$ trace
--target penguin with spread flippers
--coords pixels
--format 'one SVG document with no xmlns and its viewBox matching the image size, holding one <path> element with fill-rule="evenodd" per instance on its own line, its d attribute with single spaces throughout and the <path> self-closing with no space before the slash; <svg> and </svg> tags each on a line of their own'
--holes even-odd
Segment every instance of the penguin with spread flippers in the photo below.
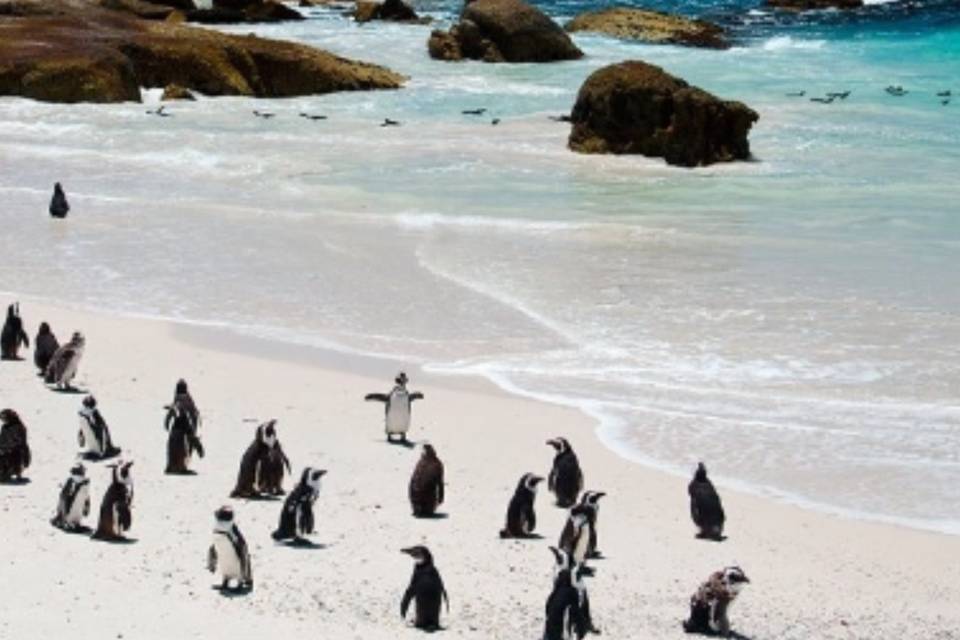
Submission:
<svg viewBox="0 0 960 640">
<path fill-rule="evenodd" d="M 55 527 L 71 533 L 90 531 L 82 525 L 82 519 L 90 514 L 90 489 L 84 466 L 78 462 L 70 471 L 70 475 L 62 486 L 57 504 L 56 512 L 51 522 Z"/>
<path fill-rule="evenodd" d="M 690 599 L 690 614 L 688 619 L 683 622 L 683 629 L 688 633 L 695 633 L 712 636 L 718 635 L 729 638 L 731 631 L 728 615 L 729 608 L 744 586 L 750 582 L 740 567 L 733 566 L 714 573 L 702 584 Z"/>
<path fill-rule="evenodd" d="M 313 506 L 319 494 L 322 477 L 326 474 L 326 470 L 307 467 L 302 472 L 299 483 L 286 497 L 280 516 L 278 528 L 272 534 L 272 538 L 277 541 L 289 540 L 296 544 L 303 544 L 307 543 L 305 536 L 314 533 L 315 522 L 313 510 Z"/>
<path fill-rule="evenodd" d="M 534 506 L 538 483 L 543 482 L 543 478 L 532 473 L 527 473 L 522 476 L 508 505 L 505 528 L 500 531 L 500 538 L 524 538 L 529 537 L 534 533 L 536 526 L 536 518 Z"/>
<path fill-rule="evenodd" d="M 81 333 L 75 332 L 69 342 L 58 349 L 48 363 L 45 373 L 45 382 L 61 390 L 69 390 L 73 389 L 71 384 L 77 373 L 78 367 L 85 349 L 85 338 Z"/>
<path fill-rule="evenodd" d="M 568 508 L 575 504 L 578 496 L 583 487 L 583 476 L 577 457 L 569 443 L 566 439 L 557 437 L 546 442 L 557 451 L 548 478 L 548 488 L 556 495 L 556 506 Z"/>
<path fill-rule="evenodd" d="M 60 346 L 58 341 L 47 322 L 42 322 L 34 341 L 34 361 L 35 365 L 39 371 L 39 375 L 43 375 L 50 361 Z"/>
<path fill-rule="evenodd" d="M 29 348 L 29 338 L 23 327 L 23 322 L 19 312 L 19 304 L 15 303 L 8 306 L 6 319 L 0 334 L 0 357 L 4 360 L 19 360 L 19 350 L 21 345 L 25 348 Z"/>
<path fill-rule="evenodd" d="M 401 617 L 406 618 L 408 608 L 411 602 L 415 600 L 415 613 L 414 626 L 419 629 L 427 631 L 435 631 L 440 629 L 441 599 L 445 604 L 449 614 L 449 603 L 446 591 L 440 575 L 434 564 L 431 552 L 424 546 L 415 546 L 400 550 L 413 557 L 416 562 L 410 583 L 401 600 Z"/>
<path fill-rule="evenodd" d="M 404 372 L 400 372 L 395 379 L 395 386 L 388 394 L 376 393 L 370 393 L 365 396 L 365 401 L 377 401 L 385 403 L 385 429 L 388 442 L 395 442 L 395 436 L 399 436 L 399 443 L 407 443 L 407 433 L 410 427 L 412 402 L 423 399 L 423 394 L 419 392 L 410 392 L 407 388 L 408 378 Z"/>
<path fill-rule="evenodd" d="M 120 541 L 125 540 L 124 534 L 132 527 L 133 481 L 131 470 L 132 462 L 119 462 L 110 466 L 112 473 L 112 480 L 102 499 L 97 529 L 92 535 L 93 539 L 109 541 Z"/>
<path fill-rule="evenodd" d="M 410 480 L 408 493 L 414 517 L 429 517 L 434 515 L 438 506 L 444 502 L 444 467 L 432 445 L 424 443 L 421 457 L 416 466 Z"/>
<path fill-rule="evenodd" d="M 23 473 L 31 465 L 32 455 L 28 442 L 28 436 L 26 427 L 15 410 L 9 409 L 0 410 L 0 483 L 19 482 L 24 480 Z"/>
<path fill-rule="evenodd" d="M 229 506 L 223 506 L 215 512 L 215 526 L 213 532 L 213 540 L 208 550 L 207 559 L 207 568 L 213 574 L 219 569 L 222 580 L 220 588 L 222 592 L 247 593 L 253 589 L 253 579 L 250 553 L 245 539 L 236 524 L 233 509 Z"/>
<path fill-rule="evenodd" d="M 725 522 L 725 514 L 721 500 L 712 483 L 708 477 L 705 465 L 700 462 L 692 480 L 688 485 L 688 492 L 690 500 L 690 506 L 691 518 L 699 530 L 697 537 L 721 542 L 724 538 L 723 533 Z"/>
<path fill-rule="evenodd" d="M 122 450 L 114 445 L 108 425 L 99 410 L 96 399 L 92 395 L 88 395 L 82 402 L 79 412 L 79 418 L 78 443 L 83 451 L 83 456 L 89 460 L 102 460 L 117 456 Z"/>
</svg>

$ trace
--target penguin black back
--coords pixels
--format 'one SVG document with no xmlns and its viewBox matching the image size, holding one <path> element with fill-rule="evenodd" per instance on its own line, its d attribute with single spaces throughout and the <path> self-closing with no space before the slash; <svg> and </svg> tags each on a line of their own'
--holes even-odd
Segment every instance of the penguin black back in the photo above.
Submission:
<svg viewBox="0 0 960 640">
<path fill-rule="evenodd" d="M 708 477 L 705 466 L 701 461 L 688 487 L 688 492 L 690 499 L 690 508 L 692 520 L 699 529 L 697 537 L 720 541 L 724 539 L 723 530 L 725 523 L 725 515 L 720 498 Z"/>
<path fill-rule="evenodd" d="M 438 506 L 444 502 L 444 467 L 431 444 L 424 444 L 422 455 L 415 468 L 409 483 L 409 497 L 414 517 L 428 517 L 434 515 Z"/>
<path fill-rule="evenodd" d="M 42 322 L 35 338 L 34 347 L 34 363 L 42 375 L 53 356 L 59 348 L 59 344 L 48 323 Z"/>
<path fill-rule="evenodd" d="M 573 506 L 583 486 L 583 475 L 577 457 L 569 443 L 565 438 L 556 438 L 546 442 L 555 449 L 556 453 L 551 471 L 548 477 L 548 488 L 555 493 L 557 506 L 567 508 Z"/>
<path fill-rule="evenodd" d="M 58 182 L 54 184 L 54 189 L 49 208 L 49 212 L 52 217 L 61 219 L 66 217 L 70 209 L 65 193 L 60 183 Z"/>
<path fill-rule="evenodd" d="M 531 473 L 526 473 L 520 479 L 508 506 L 506 518 L 506 526 L 500 533 L 500 538 L 519 538 L 531 536 L 536 529 L 536 517 L 534 508 L 537 486 L 544 478 Z"/>
<path fill-rule="evenodd" d="M 440 575 L 434 564 L 432 554 L 425 546 L 415 546 L 400 550 L 413 557 L 416 562 L 409 586 L 405 592 L 401 602 L 401 616 L 405 619 L 410 603 L 415 600 L 415 615 L 414 626 L 422 630 L 433 631 L 441 629 L 440 622 L 441 598 L 446 605 L 449 613 L 449 601 Z"/>
<path fill-rule="evenodd" d="M 21 481 L 24 470 L 30 466 L 32 459 L 32 455 L 27 439 L 27 429 L 16 412 L 11 409 L 5 409 L 0 412 L 0 482 L 8 482 L 12 480 Z"/>
<path fill-rule="evenodd" d="M 545 622 L 543 640 L 566 640 L 573 638 L 582 639 L 591 627 L 586 615 L 589 610 L 584 608 L 580 592 L 575 584 L 577 565 L 571 561 L 569 554 L 560 549 L 549 547 L 556 560 L 554 583 L 545 607 Z"/>
<path fill-rule="evenodd" d="M 8 306 L 6 321 L 0 334 L 0 358 L 7 360 L 19 360 L 19 349 L 22 344 L 25 348 L 29 348 L 29 339 L 23 328 L 23 323 L 19 313 L 19 306 L 17 302 Z"/>
</svg>

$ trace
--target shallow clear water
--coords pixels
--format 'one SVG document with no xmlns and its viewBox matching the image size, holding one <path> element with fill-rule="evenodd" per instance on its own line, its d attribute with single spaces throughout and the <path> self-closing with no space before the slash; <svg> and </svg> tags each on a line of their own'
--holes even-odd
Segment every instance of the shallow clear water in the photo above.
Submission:
<svg viewBox="0 0 960 640">
<path fill-rule="evenodd" d="M 442 372 L 484 374 L 510 390 L 580 406 L 600 419 L 602 440 L 636 460 L 686 474 L 698 458 L 729 484 L 835 510 L 959 533 L 960 392 L 960 186 L 960 101 L 943 106 L 934 94 L 947 88 L 960 95 L 960 24 L 956 2 L 890 3 L 847 16 L 829 12 L 800 18 L 759 12 L 755 3 L 697 1 L 671 6 L 718 19 L 732 28 L 739 46 L 723 52 L 637 45 L 596 36 L 576 37 L 588 56 L 582 61 L 548 65 L 443 64 L 426 58 L 427 27 L 352 23 L 331 10 L 312 10 L 306 23 L 255 28 L 261 34 L 305 41 L 343 55 L 384 63 L 412 78 L 403 91 L 332 95 L 288 100 L 213 99 L 171 106 L 172 118 L 147 117 L 144 105 L 54 105 L 0 98 L 0 251 L 3 255 L 1 289 L 87 305 L 222 324 L 279 339 L 401 357 Z M 564 148 L 568 127 L 546 117 L 569 111 L 581 81 L 595 68 L 627 58 L 643 58 L 723 97 L 744 100 L 762 115 L 750 138 L 757 162 L 683 171 L 652 159 L 575 156 Z M 66 225 L 47 219 L 45 211 L 53 181 L 63 181 L 74 210 Z M 809 95 L 849 89 L 851 98 L 828 106 L 808 102 Z M 572 16 L 589 2 L 543 5 L 555 16 Z M 448 21 L 452 4 L 423 6 Z M 911 91 L 900 99 L 882 91 L 892 83 Z M 296 116 L 301 110 L 330 116 L 312 123 Z M 254 107 L 278 114 L 268 122 L 251 116 Z M 491 110 L 479 119 L 460 112 L 477 106 Z M 384 116 L 402 120 L 403 127 L 379 128 Z"/>
</svg>

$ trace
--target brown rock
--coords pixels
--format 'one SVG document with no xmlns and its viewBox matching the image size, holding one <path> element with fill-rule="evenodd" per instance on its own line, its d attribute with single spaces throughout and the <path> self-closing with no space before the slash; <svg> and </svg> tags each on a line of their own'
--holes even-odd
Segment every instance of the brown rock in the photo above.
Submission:
<svg viewBox="0 0 960 640">
<path fill-rule="evenodd" d="M 407 4 L 401 0 L 385 0 L 380 3 L 361 0 L 356 3 L 353 15 L 355 22 L 366 22 L 377 20 L 425 24 L 431 22 L 430 18 L 422 18 Z"/>
<path fill-rule="evenodd" d="M 175 11 L 173 7 L 157 3 L 149 2 L 142 0 L 99 0 L 98 4 L 103 8 L 118 11 L 123 11 L 144 19 L 153 20 L 166 20 Z"/>
<path fill-rule="evenodd" d="M 847 10 L 860 8 L 864 6 L 863 0 L 765 0 L 765 5 L 769 7 L 793 11 L 804 11 L 829 9 L 833 8 Z"/>
<path fill-rule="evenodd" d="M 305 20 L 304 16 L 297 11 L 275 0 L 213 0 L 212 8 L 198 9 L 186 13 L 188 21 L 193 22 L 211 24 L 224 24 L 246 22 L 256 23 Z"/>
<path fill-rule="evenodd" d="M 614 37 L 656 44 L 671 44 L 722 49 L 729 48 L 723 29 L 715 24 L 657 12 L 628 8 L 613 8 L 579 15 L 564 27 L 568 32 L 587 31 L 603 33 Z"/>
<path fill-rule="evenodd" d="M 177 84 L 169 84 L 164 89 L 164 91 L 161 97 L 161 101 L 177 101 L 181 100 L 192 101 L 196 100 L 195 96 L 187 89 Z"/>
<path fill-rule="evenodd" d="M 428 40 L 428 52 L 431 58 L 446 61 L 458 61 L 463 59 L 463 55 L 456 37 L 452 33 L 439 30 L 433 30 Z"/>
<path fill-rule="evenodd" d="M 590 75 L 580 89 L 571 116 L 573 125 L 568 143 L 572 150 L 584 153 L 634 153 L 654 157 L 663 157 L 669 164 L 692 167 L 726 161 L 749 159 L 750 155 L 747 134 L 759 115 L 740 102 L 724 101 L 667 73 L 660 68 L 640 61 L 628 61 L 602 68 Z"/>
</svg>

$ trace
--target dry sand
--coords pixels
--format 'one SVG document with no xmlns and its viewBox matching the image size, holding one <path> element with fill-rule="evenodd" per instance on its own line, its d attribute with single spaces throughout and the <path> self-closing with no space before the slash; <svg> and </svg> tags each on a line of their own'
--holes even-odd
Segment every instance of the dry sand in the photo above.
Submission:
<svg viewBox="0 0 960 640">
<path fill-rule="evenodd" d="M 547 473 L 553 453 L 544 440 L 561 434 L 573 442 L 589 487 L 606 491 L 599 518 L 599 546 L 605 554 L 589 584 L 595 621 L 606 638 L 679 638 L 689 596 L 710 571 L 739 563 L 753 581 L 730 611 L 734 629 L 748 638 L 960 638 L 960 538 L 824 515 L 719 488 L 728 514 L 728 540 L 720 544 L 697 540 L 688 513 L 686 481 L 625 461 L 598 443 L 590 420 L 573 410 L 508 396 L 479 381 L 430 377 L 412 369 L 410 386 L 427 396 L 415 406 L 412 439 L 432 442 L 447 467 L 446 519 L 418 520 L 411 517 L 405 491 L 420 451 L 384 444 L 381 404 L 362 402 L 365 392 L 388 390 L 397 365 L 260 342 L 215 330 L 56 308 L 23 299 L 21 309 L 32 338 L 41 319 L 50 322 L 61 341 L 81 329 L 89 341 L 77 384 L 94 393 L 124 457 L 134 461 L 135 496 L 132 544 L 112 545 L 62 533 L 49 524 L 59 488 L 76 456 L 77 411 L 82 396 L 51 392 L 36 377 L 32 361 L 0 363 L 0 405 L 16 408 L 28 427 L 34 458 L 27 485 L 0 487 L 1 638 L 213 638 L 314 637 L 371 639 L 420 636 L 399 617 L 399 602 L 413 565 L 398 549 L 423 542 L 432 549 L 452 600 L 443 637 L 539 639 L 552 571 L 548 544 L 555 544 L 566 516 L 543 490 L 536 500 L 541 540 L 499 541 L 507 502 L 521 473 Z M 241 456 L 259 420 L 277 417 L 280 438 L 298 474 L 305 465 L 329 469 L 316 509 L 318 549 L 293 549 L 272 542 L 281 503 L 228 500 Z M 230 502 L 251 547 L 256 587 L 250 595 L 228 599 L 212 588 L 219 582 L 204 569 L 215 507 Z M 196 477 L 165 477 L 163 410 L 179 377 L 187 378 L 204 417 L 203 435 L 208 457 L 196 463 Z M 102 463 L 87 465 L 96 509 L 110 475 Z"/>
</svg>

